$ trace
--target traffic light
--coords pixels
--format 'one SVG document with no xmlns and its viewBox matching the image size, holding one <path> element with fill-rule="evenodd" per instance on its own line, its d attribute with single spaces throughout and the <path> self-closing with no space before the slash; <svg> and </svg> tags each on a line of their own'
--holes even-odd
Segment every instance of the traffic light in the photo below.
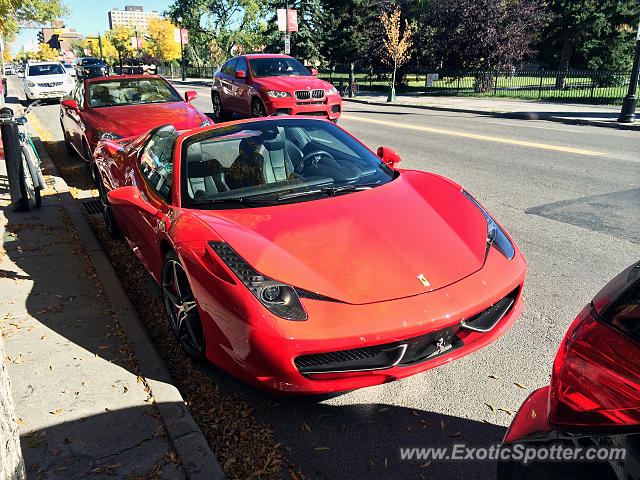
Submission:
<svg viewBox="0 0 640 480">
<path fill-rule="evenodd" d="M 42 31 L 38 32 L 37 37 L 39 41 L 39 43 L 44 43 L 44 32 L 41 30 Z"/>
</svg>

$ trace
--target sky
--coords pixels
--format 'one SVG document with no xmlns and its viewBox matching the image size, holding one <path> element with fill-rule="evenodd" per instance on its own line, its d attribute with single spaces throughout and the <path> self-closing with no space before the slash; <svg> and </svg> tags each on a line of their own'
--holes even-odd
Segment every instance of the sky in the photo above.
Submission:
<svg viewBox="0 0 640 480">
<path fill-rule="evenodd" d="M 112 9 L 117 9 L 124 10 L 125 5 L 138 5 L 143 7 L 144 11 L 154 11 L 162 12 L 166 10 L 172 2 L 172 0 L 137 0 L 125 1 L 121 3 L 109 2 L 104 3 L 93 0 L 63 0 L 70 11 L 70 14 L 62 19 L 64 21 L 67 28 L 71 28 L 84 35 L 95 35 L 109 29 L 108 15 L 108 11 Z M 17 40 L 11 46 L 12 50 L 12 54 L 16 54 L 21 49 L 23 44 L 37 38 L 38 29 L 21 29 L 17 36 Z"/>
</svg>

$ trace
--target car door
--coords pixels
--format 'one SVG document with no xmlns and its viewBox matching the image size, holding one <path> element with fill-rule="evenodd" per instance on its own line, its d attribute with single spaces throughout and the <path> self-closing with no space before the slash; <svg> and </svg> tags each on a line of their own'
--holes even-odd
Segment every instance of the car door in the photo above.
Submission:
<svg viewBox="0 0 640 480">
<path fill-rule="evenodd" d="M 237 58 L 232 58 L 222 66 L 220 77 L 220 87 L 219 93 L 225 110 L 232 110 L 234 93 L 235 67 L 237 63 Z"/>
<path fill-rule="evenodd" d="M 159 275 L 157 259 L 161 258 L 160 237 L 169 227 L 173 209 L 171 205 L 173 174 L 173 146 L 178 133 L 173 126 L 168 125 L 156 129 L 149 137 L 129 174 L 129 181 L 140 190 L 140 196 L 148 208 L 142 208 L 132 205 L 125 207 L 118 207 L 120 211 L 114 212 L 119 220 L 126 222 L 126 235 L 132 245 L 134 251 L 140 260 L 154 277 Z"/>
<path fill-rule="evenodd" d="M 70 108 L 65 107 L 63 116 L 62 117 L 63 128 L 67 133 L 69 140 L 76 150 L 82 153 L 81 135 L 81 131 L 80 127 L 81 123 L 80 113 Z M 81 113 L 84 108 L 83 102 L 84 98 L 84 82 L 77 82 L 73 90 L 71 91 L 69 99 L 76 101 Z"/>
<path fill-rule="evenodd" d="M 248 95 L 250 87 L 249 82 L 249 73 L 246 59 L 243 57 L 239 57 L 233 72 L 233 89 L 234 95 L 229 99 L 230 109 L 243 115 L 251 114 L 251 97 Z M 244 78 L 236 78 L 236 72 L 244 72 Z"/>
</svg>

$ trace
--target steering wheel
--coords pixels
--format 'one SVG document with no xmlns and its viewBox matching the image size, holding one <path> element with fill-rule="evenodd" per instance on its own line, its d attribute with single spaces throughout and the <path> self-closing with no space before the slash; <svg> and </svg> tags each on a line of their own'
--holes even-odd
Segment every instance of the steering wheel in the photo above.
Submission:
<svg viewBox="0 0 640 480">
<path fill-rule="evenodd" d="M 317 164 L 323 157 L 332 161 L 335 161 L 335 158 L 328 152 L 324 150 L 314 150 L 304 155 L 295 167 L 294 171 L 298 173 L 302 173 L 306 167 Z"/>
</svg>

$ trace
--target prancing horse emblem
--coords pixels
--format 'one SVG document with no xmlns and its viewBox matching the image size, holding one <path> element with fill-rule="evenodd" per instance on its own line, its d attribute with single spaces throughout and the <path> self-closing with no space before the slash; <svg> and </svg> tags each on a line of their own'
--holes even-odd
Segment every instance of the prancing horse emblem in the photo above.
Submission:
<svg viewBox="0 0 640 480">
<path fill-rule="evenodd" d="M 430 283 L 423 274 L 419 274 L 417 277 L 423 285 L 423 286 L 428 287 L 430 286 Z"/>
<path fill-rule="evenodd" d="M 441 337 L 438 341 L 436 345 L 436 346 L 438 353 L 442 353 L 445 349 L 444 338 Z"/>
</svg>

